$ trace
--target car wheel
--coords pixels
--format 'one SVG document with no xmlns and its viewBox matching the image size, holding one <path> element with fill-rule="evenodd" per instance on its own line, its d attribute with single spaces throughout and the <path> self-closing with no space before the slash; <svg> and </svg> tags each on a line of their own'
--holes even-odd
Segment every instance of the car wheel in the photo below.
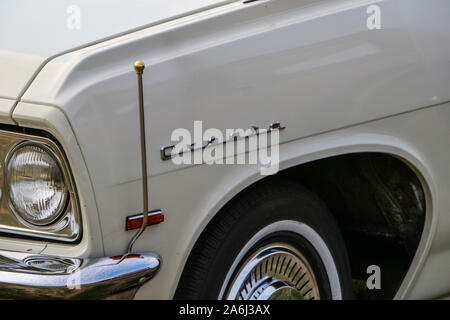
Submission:
<svg viewBox="0 0 450 320">
<path fill-rule="evenodd" d="M 251 187 L 228 205 L 211 221 L 192 250 L 175 295 L 175 299 L 218 299 L 241 300 L 276 300 L 280 299 L 297 300 L 340 299 L 352 297 L 351 276 L 345 245 L 336 222 L 324 204 L 317 196 L 301 186 L 290 182 L 273 179 L 269 182 L 259 183 Z"/>
</svg>

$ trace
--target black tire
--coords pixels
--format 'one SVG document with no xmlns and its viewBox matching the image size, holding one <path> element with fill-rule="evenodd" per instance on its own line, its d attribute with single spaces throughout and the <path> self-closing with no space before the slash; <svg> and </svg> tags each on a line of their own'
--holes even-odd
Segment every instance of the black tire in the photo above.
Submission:
<svg viewBox="0 0 450 320">
<path fill-rule="evenodd" d="M 341 298 L 350 300 L 353 296 L 351 282 L 351 273 L 346 248 L 338 227 L 334 219 L 323 202 L 315 195 L 303 187 L 291 182 L 278 179 L 271 179 L 261 183 L 257 183 L 231 201 L 208 225 L 193 248 L 182 275 L 174 299 L 218 299 L 224 290 L 224 284 L 232 271 L 231 267 L 236 265 L 238 256 L 242 256 L 244 247 L 249 245 L 249 241 L 261 230 L 280 225 L 285 221 L 295 221 L 310 227 L 318 234 L 325 244 L 335 265 L 334 284 L 338 283 Z M 336 288 L 331 288 L 330 279 L 321 257 L 315 248 L 304 236 L 285 230 L 276 230 L 255 242 L 246 255 L 272 241 L 279 241 L 288 242 L 297 248 L 308 261 L 317 279 L 321 299 L 333 299 L 332 290 L 336 293 Z M 239 264 L 244 263 L 245 259 L 239 258 Z"/>
</svg>

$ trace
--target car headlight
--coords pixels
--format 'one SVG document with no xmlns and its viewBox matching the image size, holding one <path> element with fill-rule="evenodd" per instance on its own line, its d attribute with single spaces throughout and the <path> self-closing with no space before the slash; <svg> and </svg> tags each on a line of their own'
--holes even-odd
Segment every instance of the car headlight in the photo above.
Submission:
<svg viewBox="0 0 450 320">
<path fill-rule="evenodd" d="M 7 170 L 8 196 L 12 210 L 21 218 L 27 222 L 36 225 L 47 225 L 57 220 L 65 206 L 68 194 L 63 172 L 55 154 L 48 148 L 42 145 L 31 143 L 21 143 L 12 151 L 7 163 Z"/>
<path fill-rule="evenodd" d="M 79 203 L 79 198 L 67 159 L 60 145 L 51 135 L 43 131 L 22 129 L 24 133 L 9 131 L 0 129 L 0 234 L 4 236 L 9 234 L 15 237 L 23 237 L 71 243 L 80 240 L 82 233 L 81 215 Z"/>
</svg>

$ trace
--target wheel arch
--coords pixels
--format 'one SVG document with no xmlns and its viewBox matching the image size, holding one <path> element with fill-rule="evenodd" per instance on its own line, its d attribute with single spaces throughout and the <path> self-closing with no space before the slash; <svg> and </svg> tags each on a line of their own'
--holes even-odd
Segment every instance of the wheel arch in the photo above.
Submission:
<svg viewBox="0 0 450 320">
<path fill-rule="evenodd" d="M 429 250 L 436 228 L 436 219 L 433 213 L 433 187 L 431 175 L 423 158 L 413 145 L 402 139 L 382 134 L 361 134 L 357 135 L 351 134 L 325 134 L 325 138 L 320 136 L 307 138 L 306 140 L 297 140 L 285 143 L 280 146 L 280 172 L 309 164 L 318 161 L 339 156 L 368 153 L 374 153 L 388 155 L 398 159 L 410 168 L 420 182 L 424 193 L 426 206 L 425 217 L 422 234 L 413 259 L 400 287 L 395 295 L 394 299 L 399 299 L 406 296 L 423 264 Z M 261 176 L 258 170 L 247 170 L 245 175 L 235 177 L 238 181 L 233 188 L 226 190 L 209 210 L 193 234 L 178 273 L 171 295 L 173 296 L 176 290 L 183 271 L 190 255 L 199 238 L 213 218 L 221 213 L 226 206 L 230 203 L 240 194 L 256 183 L 260 182 L 268 177 Z"/>
</svg>

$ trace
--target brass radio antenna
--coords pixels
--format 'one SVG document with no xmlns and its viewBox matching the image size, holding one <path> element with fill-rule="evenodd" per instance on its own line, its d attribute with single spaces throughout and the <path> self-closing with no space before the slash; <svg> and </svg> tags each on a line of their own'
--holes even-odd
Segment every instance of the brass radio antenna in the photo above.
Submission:
<svg viewBox="0 0 450 320">
<path fill-rule="evenodd" d="M 144 102 L 143 93 L 143 85 L 142 78 L 145 68 L 145 64 L 141 61 L 136 61 L 134 64 L 134 69 L 136 73 L 138 80 L 139 109 L 140 133 L 141 161 L 142 173 L 142 181 L 143 203 L 143 221 L 141 226 L 130 241 L 128 245 L 127 251 L 121 260 L 131 253 L 133 246 L 136 241 L 144 231 L 147 225 L 148 221 L 148 185 L 147 166 L 146 145 L 145 122 Z"/>
</svg>

